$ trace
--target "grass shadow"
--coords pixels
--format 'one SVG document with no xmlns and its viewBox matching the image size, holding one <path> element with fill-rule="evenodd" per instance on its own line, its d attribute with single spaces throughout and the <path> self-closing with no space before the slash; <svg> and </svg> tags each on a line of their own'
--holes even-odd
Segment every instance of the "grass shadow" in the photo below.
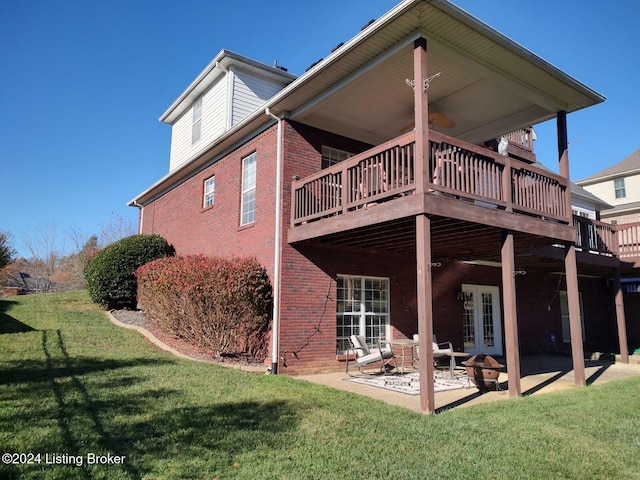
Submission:
<svg viewBox="0 0 640 480">
<path fill-rule="evenodd" d="M 17 302 L 6 300 L 0 300 L 0 334 L 19 333 L 33 331 L 37 330 L 26 324 L 21 322 L 7 313 Z"/>
<path fill-rule="evenodd" d="M 259 401 L 212 398 L 201 405 L 185 402 L 184 391 L 147 381 L 144 374 L 148 367 L 155 368 L 176 362 L 141 358 L 127 360 L 101 359 L 69 356 L 61 330 L 42 330 L 41 344 L 44 360 L 5 361 L 0 373 L 0 404 L 22 404 L 23 408 L 14 408 L 9 419 L 0 408 L 1 421 L 11 421 L 16 431 L 37 431 L 48 432 L 29 439 L 29 448 L 35 452 L 66 452 L 74 456 L 90 452 L 123 456 L 127 459 L 119 466 L 78 467 L 61 465 L 55 467 L 58 478 L 103 478 L 105 473 L 120 478 L 142 478 L 148 475 L 172 478 L 202 478 L 201 466 L 193 464 L 193 459 L 206 459 L 207 477 L 228 476 L 234 472 L 239 454 L 262 449 L 266 452 L 286 448 L 287 432 L 295 429 L 302 414 L 293 402 L 285 400 Z M 6 466 L 0 466 L 0 478 L 37 477 L 38 465 Z"/>
</svg>

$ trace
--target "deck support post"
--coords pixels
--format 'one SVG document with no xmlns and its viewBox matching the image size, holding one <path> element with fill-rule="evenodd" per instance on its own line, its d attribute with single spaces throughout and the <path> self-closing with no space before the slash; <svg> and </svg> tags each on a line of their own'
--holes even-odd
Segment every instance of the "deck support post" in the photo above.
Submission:
<svg viewBox="0 0 640 480">
<path fill-rule="evenodd" d="M 572 207 L 570 189 L 569 159 L 568 152 L 568 137 L 566 115 L 566 111 L 561 111 L 557 113 L 557 135 L 558 145 L 559 167 L 559 172 L 562 177 L 566 178 L 567 182 L 567 190 L 565 198 L 565 215 L 568 222 L 571 223 L 572 219 Z"/>
<path fill-rule="evenodd" d="M 427 39 L 420 37 L 414 41 L 414 57 L 413 61 L 414 81 L 414 131 L 416 143 L 415 146 L 415 168 L 416 176 L 415 180 L 416 194 L 421 194 L 426 192 L 429 181 L 429 165 L 428 110 L 428 96 L 427 89 L 424 82 L 427 80 Z"/>
<path fill-rule="evenodd" d="M 418 344 L 420 389 L 420 401 L 422 413 L 434 413 L 435 407 L 434 369 L 433 346 L 431 340 L 433 336 L 432 284 L 431 265 L 431 228 L 430 219 L 424 214 L 416 215 L 416 246 L 418 325 L 419 345 Z"/>
<path fill-rule="evenodd" d="M 577 269 L 576 252 L 575 246 L 572 242 L 565 244 L 565 260 L 566 282 L 569 317 L 572 357 L 574 372 L 574 382 L 576 386 L 585 386 L 586 384 L 584 353 L 582 335 L 582 329 L 580 307 Z"/>
<path fill-rule="evenodd" d="M 574 371 L 574 382 L 576 386 L 586 386 L 584 353 L 582 337 L 582 327 L 580 309 L 578 280 L 575 242 L 567 243 L 565 245 L 565 262 L 566 282 L 569 316 L 572 356 Z M 557 132 L 559 163 L 559 172 L 561 176 L 567 179 L 567 184 L 570 186 L 568 146 L 568 137 L 566 115 L 566 111 L 559 111 L 557 115 Z M 567 191 L 566 200 L 566 213 L 569 223 L 572 217 L 571 195 Z"/>
<path fill-rule="evenodd" d="M 420 385 L 420 397 L 421 409 L 423 413 L 434 413 L 435 407 L 434 368 L 432 339 L 433 335 L 431 257 L 431 228 L 430 219 L 424 214 L 416 215 L 416 242 L 417 284 L 419 351 Z M 416 194 L 423 194 L 426 190 L 429 182 L 428 97 L 425 82 L 427 78 L 427 40 L 421 37 L 414 41 L 414 62 L 413 66 L 414 74 L 414 106 L 415 116 L 414 120 L 415 148 Z"/>
<path fill-rule="evenodd" d="M 626 327 L 626 322 L 624 308 L 623 292 L 621 282 L 620 267 L 614 269 L 614 275 L 613 279 L 615 294 L 615 308 L 618 332 L 620 353 L 620 359 L 621 363 L 629 363 L 628 346 Z"/>
<path fill-rule="evenodd" d="M 515 270 L 514 241 L 514 236 L 512 232 L 508 231 L 502 231 L 502 243 L 501 254 L 504 312 L 504 322 L 508 380 L 509 397 L 517 397 L 521 396 L 521 379 L 519 345 L 518 337 Z"/>
</svg>

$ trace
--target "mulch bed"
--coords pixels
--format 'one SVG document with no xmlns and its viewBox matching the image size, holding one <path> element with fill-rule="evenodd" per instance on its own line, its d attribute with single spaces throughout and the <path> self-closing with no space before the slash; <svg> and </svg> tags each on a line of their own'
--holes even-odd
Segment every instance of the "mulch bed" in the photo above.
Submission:
<svg viewBox="0 0 640 480">
<path fill-rule="evenodd" d="M 257 367 L 263 367 L 263 363 L 258 363 L 249 358 L 241 356 L 229 356 L 219 357 L 214 355 L 205 349 L 188 343 L 182 339 L 166 333 L 147 320 L 144 312 L 137 310 L 112 310 L 110 313 L 119 321 L 126 324 L 142 327 L 163 343 L 192 359 L 207 362 Z"/>
</svg>

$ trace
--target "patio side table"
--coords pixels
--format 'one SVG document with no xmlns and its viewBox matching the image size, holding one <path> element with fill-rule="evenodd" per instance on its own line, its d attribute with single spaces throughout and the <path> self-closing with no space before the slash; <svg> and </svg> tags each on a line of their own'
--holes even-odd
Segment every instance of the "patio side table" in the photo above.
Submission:
<svg viewBox="0 0 640 480">
<path fill-rule="evenodd" d="M 451 352 L 446 354 L 450 357 L 449 371 L 451 379 L 455 378 L 455 370 L 457 366 L 456 358 L 465 358 L 470 356 L 470 354 L 465 352 Z"/>
<path fill-rule="evenodd" d="M 392 346 L 398 346 L 401 351 L 401 366 L 400 368 L 402 373 L 405 373 L 406 349 L 409 348 L 410 350 L 411 365 L 414 366 L 414 347 L 418 345 L 418 342 L 412 339 L 404 338 L 396 339 L 390 342 Z"/>
</svg>

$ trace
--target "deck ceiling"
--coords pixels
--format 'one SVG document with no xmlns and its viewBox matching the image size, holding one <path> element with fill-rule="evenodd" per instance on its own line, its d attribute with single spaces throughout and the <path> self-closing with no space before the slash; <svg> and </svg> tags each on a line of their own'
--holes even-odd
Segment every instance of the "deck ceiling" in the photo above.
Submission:
<svg viewBox="0 0 640 480">
<path fill-rule="evenodd" d="M 330 58 L 299 78 L 301 84 L 274 106 L 273 110 L 287 111 L 292 119 L 329 131 L 375 145 L 395 137 L 404 129 L 410 128 L 413 116 L 413 90 L 406 82 L 413 79 L 413 40 L 419 36 L 426 37 L 428 44 L 428 76 L 440 75 L 429 83 L 429 111 L 443 113 L 457 124 L 454 128 L 439 131 L 473 143 L 478 143 L 525 126 L 533 125 L 552 118 L 561 110 L 569 112 L 603 101 L 600 96 L 446 1 L 403 2 L 408 5 L 395 17 L 379 25 L 360 42 L 352 41 L 336 53 L 335 59 Z"/>
<path fill-rule="evenodd" d="M 445 217 L 431 216 L 431 235 L 432 263 L 442 262 L 461 261 L 491 264 L 497 266 L 501 261 L 501 229 L 465 221 Z M 347 248 L 372 253 L 416 256 L 415 217 L 412 217 L 333 234 L 298 243 L 293 246 L 302 249 L 309 247 L 336 248 Z M 553 271 L 563 274 L 565 270 L 563 250 L 550 238 L 536 235 L 514 232 L 514 251 L 516 259 L 516 269 L 526 271 L 540 270 Z M 617 264 L 617 259 L 585 252 L 578 252 L 579 275 L 606 278 L 610 277 Z"/>
<path fill-rule="evenodd" d="M 501 229 L 485 225 L 445 217 L 431 216 L 431 244 L 433 261 L 462 260 L 500 261 L 501 241 Z M 416 243 L 415 216 L 379 224 L 332 234 L 301 243 L 300 245 L 346 248 L 405 255 L 415 255 Z M 524 253 L 535 247 L 550 246 L 552 240 L 546 237 L 515 232 L 516 253 Z"/>
</svg>

